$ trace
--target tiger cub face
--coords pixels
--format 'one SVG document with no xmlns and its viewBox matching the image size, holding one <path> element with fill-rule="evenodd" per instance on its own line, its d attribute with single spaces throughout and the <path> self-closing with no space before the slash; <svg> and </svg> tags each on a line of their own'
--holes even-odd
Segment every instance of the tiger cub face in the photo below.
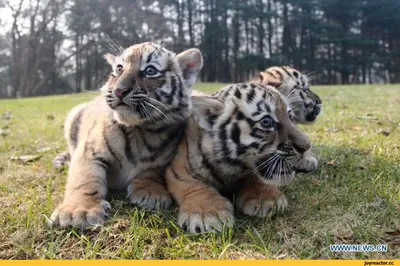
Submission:
<svg viewBox="0 0 400 266">
<path fill-rule="evenodd" d="M 315 122 L 322 109 L 322 104 L 321 100 L 317 94 L 310 90 L 308 77 L 297 70 L 287 66 L 279 67 L 275 66 L 267 69 L 259 74 L 259 76 L 253 80 L 264 84 L 273 86 L 276 88 L 285 96 L 290 107 L 289 114 L 292 120 L 296 123 L 307 124 Z"/>
<path fill-rule="evenodd" d="M 310 142 L 307 136 L 295 126 L 289 117 L 285 100 L 275 88 L 255 83 L 247 83 L 245 84 L 235 84 L 223 89 L 216 98 L 221 103 L 219 108 L 209 109 L 208 122 L 211 127 L 208 132 L 211 139 L 203 138 L 203 150 L 208 151 L 212 150 L 210 158 L 216 164 L 224 163 L 228 166 L 223 168 L 229 175 L 254 173 L 272 183 L 278 183 L 279 180 L 273 180 L 280 171 L 292 171 L 289 164 L 277 161 L 277 149 L 283 150 L 284 146 L 290 143 L 299 153 L 303 153 L 310 148 Z M 218 115 L 212 113 L 217 111 Z"/>
<path fill-rule="evenodd" d="M 114 118 L 120 123 L 131 126 L 138 125 L 142 127 L 151 127 L 158 123 L 159 126 L 179 123 L 185 120 L 188 116 L 191 105 L 190 97 L 191 93 L 191 86 L 194 82 L 198 73 L 202 66 L 202 57 L 200 51 L 196 49 L 190 49 L 177 55 L 161 46 L 150 42 L 134 45 L 124 50 L 122 54 L 117 56 L 110 54 L 104 55 L 108 62 L 112 67 L 112 73 L 107 83 L 102 89 L 105 93 L 106 102 L 113 111 Z"/>
</svg>

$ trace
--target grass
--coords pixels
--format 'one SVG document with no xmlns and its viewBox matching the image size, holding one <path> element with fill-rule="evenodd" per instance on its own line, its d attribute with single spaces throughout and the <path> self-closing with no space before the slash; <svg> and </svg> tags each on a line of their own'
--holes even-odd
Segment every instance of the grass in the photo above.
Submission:
<svg viewBox="0 0 400 266">
<path fill-rule="evenodd" d="M 67 173 L 54 170 L 51 162 L 55 155 L 66 148 L 61 126 L 69 109 L 77 104 L 95 97 L 94 93 L 0 101 L 0 115 L 11 109 L 13 117 L 9 120 L 0 120 L 0 128 L 5 136 L 0 137 L 0 259 L 67 259 L 71 258 L 96 259 L 298 259 L 335 259 L 339 258 L 358 259 L 387 259 L 400 258 L 400 107 L 400 86 L 371 85 L 367 86 L 315 86 L 314 90 L 322 97 L 324 111 L 316 124 L 302 127 L 314 142 L 314 150 L 320 157 L 319 170 L 314 174 L 300 174 L 294 183 L 284 189 L 289 201 L 289 207 L 285 213 L 270 219 L 251 218 L 238 215 L 236 227 L 221 234 L 189 235 L 178 228 L 176 221 L 176 209 L 161 213 L 144 211 L 129 205 L 123 193 L 110 195 L 109 201 L 113 207 L 111 217 L 103 227 L 87 232 L 53 229 L 46 227 L 45 219 L 62 199 Z M 329 244 L 386 244 L 390 245 L 387 253 L 331 253 Z M 36 162 L 24 163 L 9 159 L 20 155 L 42 155 Z M 216 91 L 222 84 L 198 84 L 196 88 L 205 91 Z M 41 154 L 37 151 L 41 148 L 51 148 Z"/>
</svg>

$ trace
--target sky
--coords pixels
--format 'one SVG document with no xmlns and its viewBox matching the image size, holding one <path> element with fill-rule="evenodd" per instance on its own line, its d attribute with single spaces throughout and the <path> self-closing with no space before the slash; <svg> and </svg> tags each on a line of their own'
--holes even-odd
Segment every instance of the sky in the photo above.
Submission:
<svg viewBox="0 0 400 266">
<path fill-rule="evenodd" d="M 4 4 L 5 7 L 0 8 L 0 26 L 2 30 L 10 28 L 12 23 L 12 12 L 10 8 L 6 5 Z M 8 2 L 11 6 L 15 7 L 15 9 L 17 8 L 20 2 L 20 0 L 0 0 L 0 3 Z M 28 7 L 29 3 L 29 0 L 24 0 L 23 7 L 24 8 Z"/>
</svg>

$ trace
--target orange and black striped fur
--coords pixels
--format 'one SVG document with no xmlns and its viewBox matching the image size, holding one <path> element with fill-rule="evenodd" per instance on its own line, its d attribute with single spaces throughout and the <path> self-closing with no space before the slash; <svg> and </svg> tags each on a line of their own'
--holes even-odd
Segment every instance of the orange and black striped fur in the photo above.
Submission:
<svg viewBox="0 0 400 266">
<path fill-rule="evenodd" d="M 276 186 L 282 183 L 281 176 L 292 177 L 292 173 L 285 172 L 287 162 L 279 156 L 275 155 L 278 148 L 289 142 L 298 152 L 303 153 L 309 149 L 310 143 L 306 135 L 297 128 L 289 118 L 285 100 L 279 92 L 272 87 L 254 83 L 245 83 L 232 85 L 221 90 L 221 95 L 225 96 L 224 100 L 218 97 L 200 96 L 192 96 L 193 110 L 187 126 L 185 136 L 180 143 L 176 156 L 166 172 L 166 181 L 168 190 L 172 195 L 179 207 L 178 224 L 190 232 L 199 232 L 215 230 L 221 231 L 224 226 L 231 226 L 234 221 L 234 206 L 228 198 L 235 197 L 235 203 L 238 210 L 247 215 L 263 217 L 277 209 L 282 211 L 287 205 L 286 199 Z"/>
<path fill-rule="evenodd" d="M 315 122 L 322 109 L 322 103 L 320 97 L 312 91 L 310 90 L 308 77 L 292 67 L 286 66 L 275 66 L 269 68 L 264 71 L 259 73 L 259 75 L 252 80 L 255 82 L 259 82 L 263 84 L 272 86 L 278 89 L 287 99 L 287 101 L 291 108 L 290 116 L 295 123 L 306 124 Z"/>
<path fill-rule="evenodd" d="M 167 208 L 171 205 L 172 200 L 165 186 L 164 177 L 166 167 L 174 157 L 178 145 L 183 135 L 191 107 L 191 86 L 202 66 L 202 56 L 198 49 L 190 49 L 177 55 L 159 45 L 148 42 L 129 47 L 117 56 L 109 54 L 105 56 L 113 68 L 112 75 L 102 89 L 102 95 L 87 103 L 75 107 L 69 114 L 65 123 L 65 133 L 71 158 L 64 200 L 54 211 L 50 223 L 63 227 L 72 227 L 83 228 L 104 223 L 111 206 L 105 199 L 108 188 L 126 190 L 128 198 L 132 203 L 148 209 Z"/>
<path fill-rule="evenodd" d="M 310 90 L 309 81 L 308 77 L 292 67 L 286 66 L 273 66 L 260 73 L 253 80 L 260 83 L 273 86 L 279 90 L 285 97 L 289 106 L 289 115 L 293 122 L 300 124 L 309 124 L 315 122 L 322 109 L 322 103 L 320 98 L 317 94 Z M 289 161 L 298 172 L 311 172 L 316 170 L 318 166 L 318 160 L 310 151 L 300 156 L 296 156 Z"/>
</svg>

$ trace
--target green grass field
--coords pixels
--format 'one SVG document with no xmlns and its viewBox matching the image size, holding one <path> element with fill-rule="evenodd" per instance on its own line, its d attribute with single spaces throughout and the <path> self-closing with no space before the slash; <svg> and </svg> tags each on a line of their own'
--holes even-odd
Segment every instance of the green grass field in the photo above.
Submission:
<svg viewBox="0 0 400 266">
<path fill-rule="evenodd" d="M 238 214 L 236 227 L 222 234 L 189 235 L 178 228 L 176 221 L 176 209 L 164 213 L 143 211 L 130 205 L 125 197 L 125 193 L 110 195 L 109 200 L 113 208 L 110 218 L 103 227 L 83 233 L 75 230 L 50 229 L 46 226 L 45 219 L 62 199 L 67 171 L 61 172 L 52 169 L 52 160 L 57 153 L 65 150 L 66 144 L 63 137 L 62 125 L 68 111 L 77 104 L 95 97 L 94 93 L 0 101 L 0 115 L 11 109 L 11 120 L 0 119 L 0 259 L 67 259 L 71 258 L 98 259 L 280 259 L 317 259 L 354 258 L 363 259 L 400 258 L 400 86 L 371 85 L 367 86 L 316 86 L 312 88 L 321 96 L 323 103 L 323 113 L 314 125 L 302 127 L 310 137 L 314 145 L 313 151 L 320 157 L 319 170 L 314 174 L 300 174 L 294 183 L 283 189 L 289 201 L 289 207 L 284 214 L 269 219 L 249 218 Z M 389 244 L 389 251 L 385 253 L 331 253 L 329 244 Z M 197 84 L 196 89 L 212 92 L 220 88 L 222 84 Z M 41 155 L 37 161 L 25 163 L 14 159 L 23 155 Z"/>
</svg>

